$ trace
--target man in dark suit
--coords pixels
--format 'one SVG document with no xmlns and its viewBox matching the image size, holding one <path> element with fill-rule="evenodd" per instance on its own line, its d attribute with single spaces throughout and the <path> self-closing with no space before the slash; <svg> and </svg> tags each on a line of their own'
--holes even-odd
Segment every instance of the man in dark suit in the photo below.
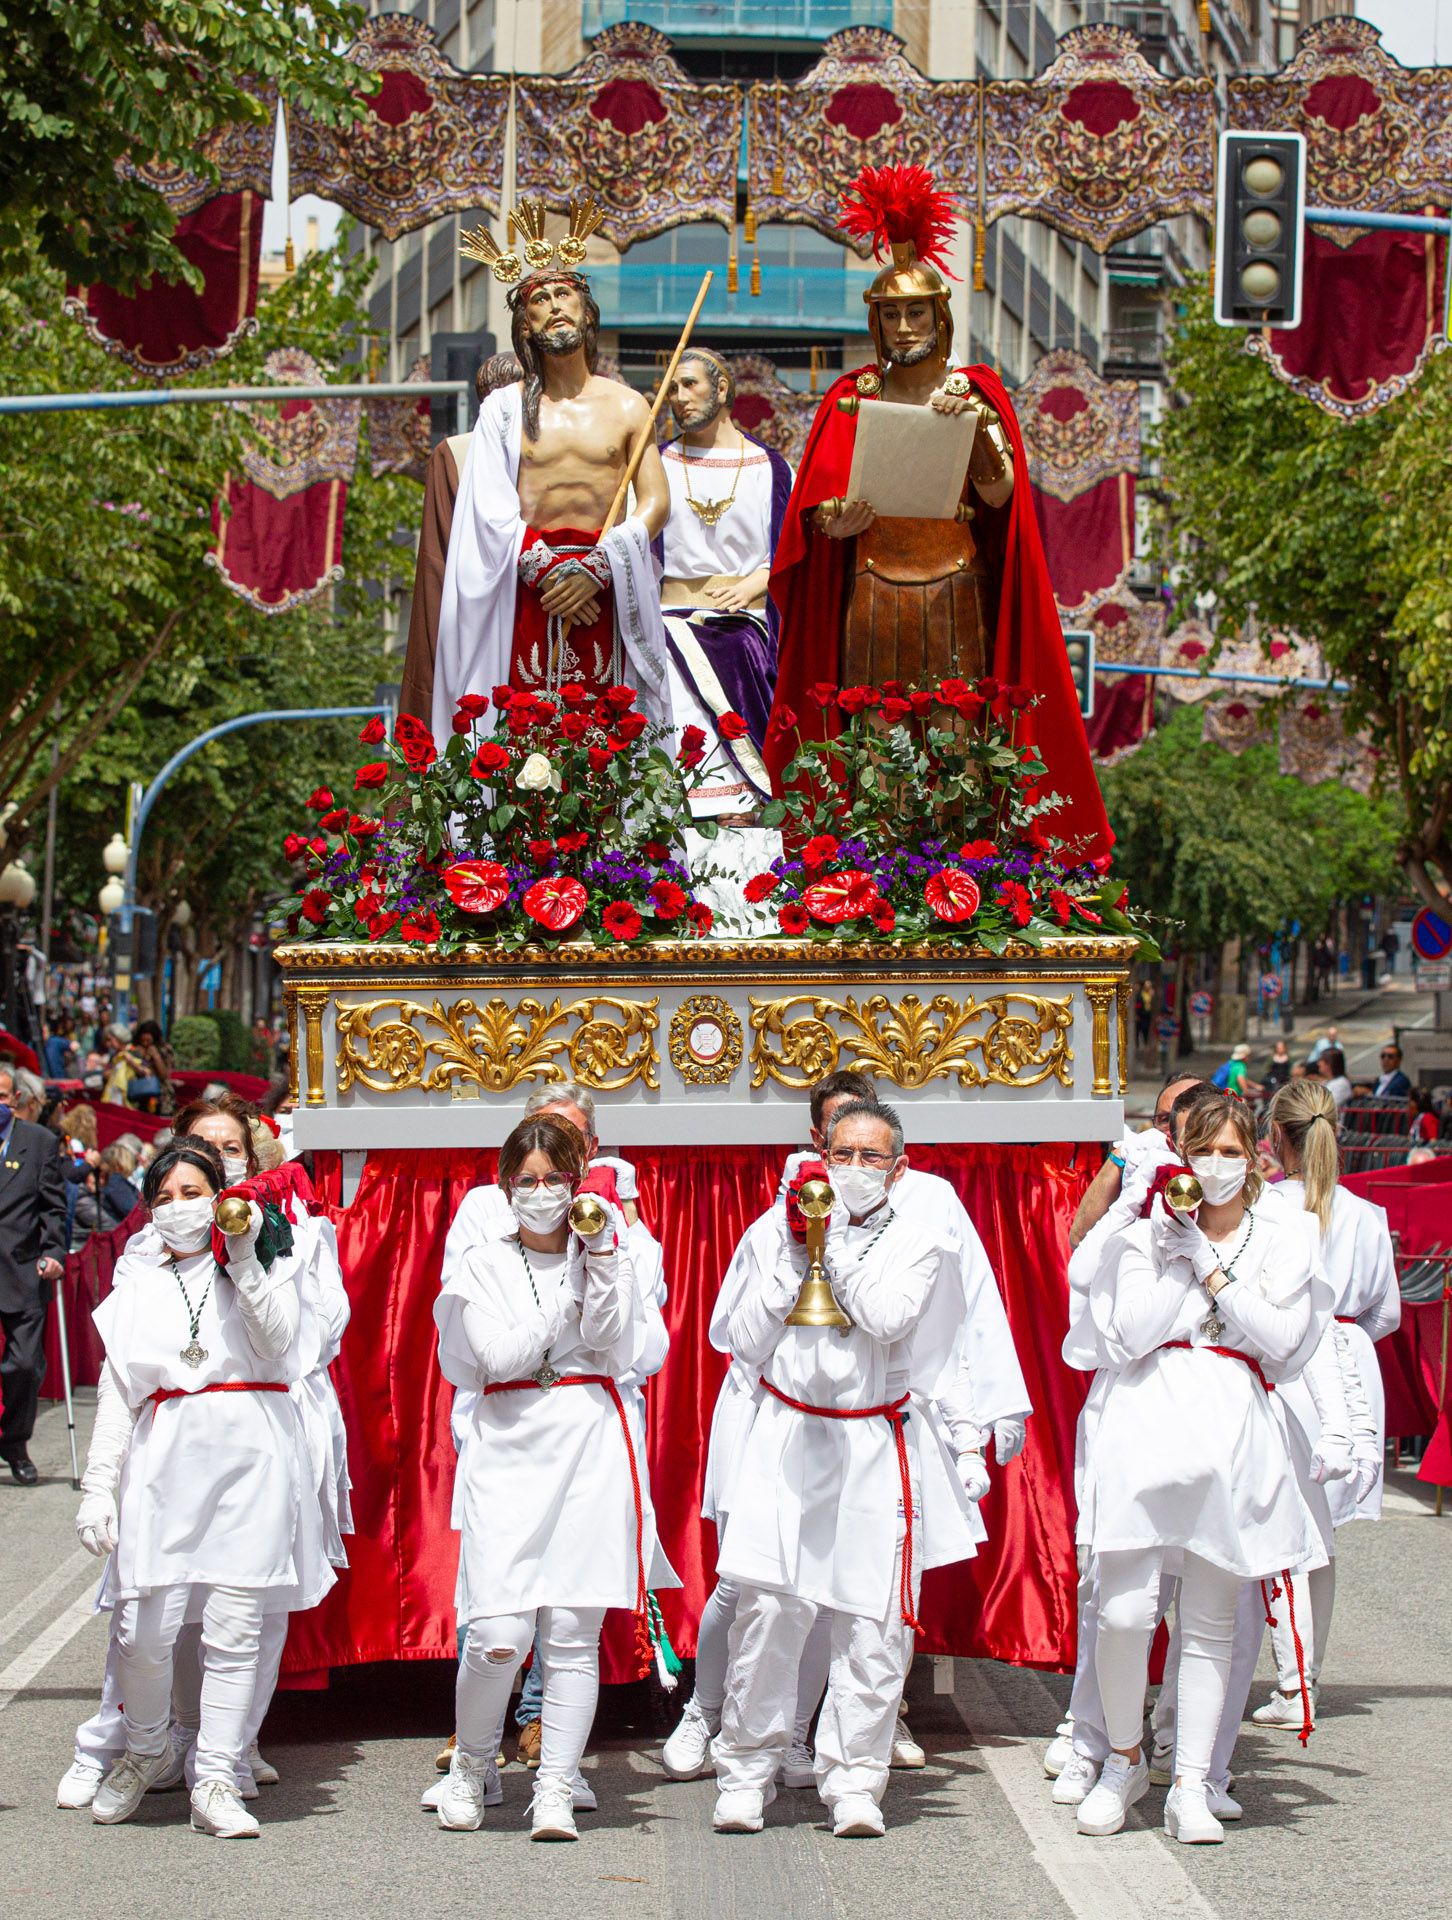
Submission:
<svg viewBox="0 0 1452 1920">
<path fill-rule="evenodd" d="M 1403 1099 L 1412 1091 L 1412 1083 L 1402 1067 L 1402 1050 L 1392 1042 L 1382 1047 L 1380 1054 L 1380 1075 L 1370 1089 L 1376 1096 Z"/>
<path fill-rule="evenodd" d="M 34 1486 L 39 1476 L 28 1452 L 45 1365 L 44 1344 L 47 1310 L 54 1285 L 63 1273 L 65 1198 L 56 1137 L 48 1129 L 14 1118 L 15 1075 L 9 1064 L 0 1064 L 0 1326 L 6 1344 L 0 1362 L 0 1454 L 18 1485 Z"/>
</svg>

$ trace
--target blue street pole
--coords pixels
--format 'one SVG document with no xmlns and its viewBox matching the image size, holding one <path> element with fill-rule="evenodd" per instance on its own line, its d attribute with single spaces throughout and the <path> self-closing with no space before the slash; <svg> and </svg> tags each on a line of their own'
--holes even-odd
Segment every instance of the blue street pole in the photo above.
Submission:
<svg viewBox="0 0 1452 1920">
<path fill-rule="evenodd" d="M 146 789 L 137 807 L 131 825 L 130 845 L 123 882 L 123 901 L 118 914 L 120 938 L 124 945 L 126 971 L 115 973 L 113 1019 L 120 1024 L 130 1024 L 131 988 L 131 936 L 134 920 L 136 881 L 141 840 L 146 821 L 162 789 L 177 770 L 206 745 L 226 735 L 263 722 L 309 720 L 380 715 L 387 719 L 391 715 L 382 701 L 369 705 L 255 712 L 228 720 L 198 735 L 171 757 Z"/>
</svg>

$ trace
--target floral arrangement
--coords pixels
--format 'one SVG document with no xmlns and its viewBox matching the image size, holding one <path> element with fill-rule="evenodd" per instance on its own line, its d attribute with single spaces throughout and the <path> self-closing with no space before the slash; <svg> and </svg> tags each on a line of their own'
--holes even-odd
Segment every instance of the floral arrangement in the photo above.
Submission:
<svg viewBox="0 0 1452 1920">
<path fill-rule="evenodd" d="M 369 721 L 358 738 L 373 755 L 354 775 L 354 803 L 340 804 L 326 787 L 311 795 L 314 829 L 288 835 L 282 851 L 299 873 L 295 896 L 281 904 L 291 932 L 316 937 L 432 944 L 445 954 L 473 940 L 516 946 L 583 938 L 604 946 L 657 938 L 704 937 L 712 928 L 712 909 L 697 899 L 679 853 L 690 818 L 689 793 L 709 765 L 704 734 L 687 727 L 680 740 L 636 711 L 633 689 L 614 685 L 597 696 L 567 683 L 554 701 L 504 687 L 460 699 L 443 753 L 422 721 L 400 714 L 390 738 L 380 716 Z"/>
<path fill-rule="evenodd" d="M 949 677 L 933 688 L 817 686 L 809 690 L 826 736 L 828 714 L 840 729 L 829 737 L 810 738 L 796 714 L 785 717 L 799 743 L 784 776 L 789 790 L 763 812 L 763 824 L 785 827 L 788 851 L 745 885 L 746 900 L 773 912 L 782 934 L 819 940 L 954 937 L 1002 954 L 1012 939 L 1037 947 L 1047 938 L 1075 931 L 1145 933 L 1126 915 L 1127 891 L 1108 877 L 1109 857 L 1087 860 L 1053 829 L 1061 796 L 1039 790 L 1047 769 L 1034 746 L 1018 741 L 1020 718 L 1039 701 L 1031 688 Z"/>
</svg>

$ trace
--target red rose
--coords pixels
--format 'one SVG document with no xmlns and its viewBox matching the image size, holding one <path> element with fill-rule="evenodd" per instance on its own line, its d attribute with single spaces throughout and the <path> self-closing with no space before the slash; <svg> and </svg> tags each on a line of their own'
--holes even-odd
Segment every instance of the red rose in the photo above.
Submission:
<svg viewBox="0 0 1452 1920">
<path fill-rule="evenodd" d="M 802 898 L 803 904 L 814 918 L 828 924 L 835 924 L 873 914 L 882 900 L 872 875 L 860 870 L 850 870 L 814 883 L 805 889 Z"/>
<path fill-rule="evenodd" d="M 328 852 L 326 840 L 320 837 L 315 837 L 308 841 L 308 851 L 320 859 Z"/>
<path fill-rule="evenodd" d="M 527 849 L 532 860 L 539 866 L 543 866 L 553 858 L 555 846 L 553 841 L 545 839 L 532 839 L 527 842 Z"/>
<path fill-rule="evenodd" d="M 795 937 L 807 931 L 809 924 L 808 915 L 798 903 L 787 903 L 778 910 L 777 919 L 782 932 Z"/>
<path fill-rule="evenodd" d="M 876 689 L 862 686 L 843 689 L 839 693 L 837 699 L 838 706 L 844 713 L 855 715 L 880 702 L 880 696 Z"/>
<path fill-rule="evenodd" d="M 559 836 L 556 845 L 561 853 L 570 853 L 581 850 L 589 845 L 590 835 L 583 831 L 575 831 Z"/>
<path fill-rule="evenodd" d="M 429 942 L 438 938 L 441 928 L 438 918 L 431 910 L 418 909 L 403 918 L 399 929 L 401 937 L 407 941 Z"/>
<path fill-rule="evenodd" d="M 709 933 L 714 922 L 713 910 L 703 902 L 695 901 L 687 908 L 686 917 L 696 936 L 703 938 Z"/>
<path fill-rule="evenodd" d="M 570 712 L 561 717 L 560 730 L 563 737 L 573 742 L 579 742 L 588 730 L 589 721 L 584 714 Z"/>
<path fill-rule="evenodd" d="M 533 705 L 518 703 L 510 709 L 508 715 L 508 727 L 511 734 L 517 737 L 526 734 L 537 721 Z"/>
<path fill-rule="evenodd" d="M 615 723 L 613 734 L 625 743 L 633 742 L 642 734 L 648 723 L 646 717 L 638 712 L 628 712 L 621 715 Z"/>
<path fill-rule="evenodd" d="M 461 712 L 457 712 L 452 719 L 451 726 L 453 733 L 457 735 L 464 735 L 470 733 L 473 727 L 474 723 L 470 716 Z"/>
<path fill-rule="evenodd" d="M 507 750 L 494 741 L 485 741 L 477 749 L 469 767 L 470 774 L 476 778 L 483 779 L 490 775 L 505 771 L 511 766 L 511 757 Z"/>
<path fill-rule="evenodd" d="M 706 740 L 705 732 L 699 726 L 689 725 L 682 730 L 678 758 L 684 761 L 688 754 L 697 754 L 704 748 Z"/>
<path fill-rule="evenodd" d="M 434 763 L 438 756 L 432 737 L 430 736 L 423 740 L 415 740 L 401 746 L 400 750 L 407 766 L 411 772 L 422 774 Z"/>
<path fill-rule="evenodd" d="M 666 843 L 652 840 L 645 843 L 642 850 L 647 858 L 657 861 L 664 861 L 669 856 L 669 848 Z"/>
<path fill-rule="evenodd" d="M 456 704 L 456 716 L 463 715 L 473 719 L 481 717 L 488 709 L 490 703 L 486 696 L 479 694 L 467 694 L 460 697 Z"/>
<path fill-rule="evenodd" d="M 367 924 L 368 936 L 371 942 L 377 942 L 385 938 L 399 922 L 400 916 L 395 910 L 376 914 Z"/>
<path fill-rule="evenodd" d="M 965 681 L 957 676 L 943 679 L 938 688 L 937 697 L 940 703 L 949 706 L 955 706 L 973 692 Z"/>
<path fill-rule="evenodd" d="M 689 752 L 683 751 L 677 755 L 679 763 L 685 771 L 693 772 L 700 767 L 706 757 L 703 749 L 696 749 Z"/>
<path fill-rule="evenodd" d="M 1001 684 L 996 678 L 986 677 L 977 682 L 976 691 L 980 699 L 986 702 L 990 702 L 998 698 L 1001 691 Z"/>
<path fill-rule="evenodd" d="M 346 830 L 350 836 L 361 839 L 370 837 L 380 831 L 382 823 L 378 820 L 350 813 Z"/>
<path fill-rule="evenodd" d="M 623 712 L 634 706 L 636 697 L 635 690 L 622 684 L 615 684 L 606 689 L 603 698 L 610 706 L 618 711 Z"/>
<path fill-rule="evenodd" d="M 501 712 L 506 711 L 510 708 L 517 696 L 515 690 L 507 685 L 496 685 L 492 690 L 492 701 L 495 707 Z"/>
<path fill-rule="evenodd" d="M 585 704 L 589 697 L 587 690 L 582 683 L 563 683 L 559 690 L 560 699 L 566 708 L 577 708 Z"/>
<path fill-rule="evenodd" d="M 1018 882 L 1008 881 L 999 886 L 998 903 L 1018 927 L 1026 926 L 1032 915 L 1032 901 L 1027 889 Z"/>
<path fill-rule="evenodd" d="M 389 765 L 381 761 L 367 764 L 359 768 L 355 777 L 355 790 L 376 789 L 385 786 L 389 776 Z"/>
<path fill-rule="evenodd" d="M 395 720 L 394 735 L 396 743 L 404 750 L 411 746 L 418 747 L 426 740 L 432 745 L 432 734 L 430 728 L 415 716 L 407 713 L 400 713 Z"/>
<path fill-rule="evenodd" d="M 375 746 L 382 743 L 386 737 L 386 730 L 382 717 L 375 715 L 366 724 L 358 736 L 360 744 Z"/>
<path fill-rule="evenodd" d="M 296 833 L 290 833 L 285 838 L 283 844 L 284 857 L 289 863 L 298 860 L 307 848 L 307 841 L 305 837 Z"/>
<path fill-rule="evenodd" d="M 838 691 L 837 687 L 829 682 L 814 683 L 808 690 L 808 698 L 824 710 L 833 705 L 837 697 Z"/>
<path fill-rule="evenodd" d="M 740 714 L 732 710 L 727 710 L 717 718 L 717 730 L 722 739 L 729 741 L 739 740 L 747 734 L 748 730 L 747 722 Z"/>
<path fill-rule="evenodd" d="M 918 717 L 924 716 L 930 709 L 933 704 L 933 696 L 931 692 L 924 690 L 911 692 L 907 696 L 912 713 Z"/>
<path fill-rule="evenodd" d="M 992 859 L 998 856 L 996 845 L 991 840 L 979 839 L 963 844 L 959 850 L 959 857 L 964 860 Z"/>
<path fill-rule="evenodd" d="M 925 899 L 930 911 L 939 919 L 951 925 L 969 920 L 978 909 L 981 901 L 980 889 L 973 878 L 959 869 L 948 867 L 930 878 L 925 887 Z"/>
<path fill-rule="evenodd" d="M 780 876 L 773 873 L 764 873 L 752 877 L 743 887 L 743 896 L 748 903 L 757 904 L 766 899 L 780 883 Z"/>
<path fill-rule="evenodd" d="M 874 925 L 881 933 L 888 934 L 894 930 L 896 921 L 895 909 L 890 903 L 882 901 L 871 917 Z"/>
<path fill-rule="evenodd" d="M 898 724 L 910 717 L 914 711 L 910 701 L 898 696 L 888 696 L 883 699 L 881 711 L 884 719 L 891 725 Z"/>
<path fill-rule="evenodd" d="M 614 749 L 607 746 L 591 745 L 588 749 L 588 759 L 591 770 L 597 774 L 604 771 L 614 756 Z"/>
<path fill-rule="evenodd" d="M 558 707 L 553 702 L 545 700 L 535 700 L 533 708 L 534 716 L 537 721 L 543 721 L 555 718 L 558 712 Z"/>
<path fill-rule="evenodd" d="M 796 728 L 799 724 L 798 717 L 795 711 L 789 707 L 782 706 L 777 709 L 774 717 L 776 726 L 783 730 Z"/>
<path fill-rule="evenodd" d="M 801 857 L 803 863 L 809 870 L 816 871 L 829 859 L 835 856 L 839 849 L 839 841 L 831 835 L 817 835 L 808 841 L 802 851 Z"/>
<path fill-rule="evenodd" d="M 523 895 L 521 905 L 525 913 L 548 931 L 563 932 L 576 923 L 585 912 L 588 902 L 586 890 L 579 880 L 568 876 L 557 876 L 537 880 Z"/>
<path fill-rule="evenodd" d="M 626 901 L 616 901 L 609 904 L 602 913 L 602 927 L 614 940 L 624 942 L 635 939 L 641 931 L 643 923 L 639 912 Z"/>
<path fill-rule="evenodd" d="M 322 816 L 318 822 L 319 828 L 326 832 L 340 832 L 345 826 L 349 816 L 348 808 L 335 808 Z"/>
<path fill-rule="evenodd" d="M 450 897 L 461 910 L 470 913 L 482 914 L 494 911 L 508 896 L 510 881 L 508 870 L 500 863 L 484 860 L 456 862 L 442 872 L 443 885 Z"/>
<path fill-rule="evenodd" d="M 655 918 L 666 921 L 677 919 L 686 908 L 687 897 L 682 887 L 667 879 L 663 878 L 656 881 L 649 890 L 649 896 L 655 905 Z"/>
<path fill-rule="evenodd" d="M 315 925 L 321 925 L 326 918 L 332 897 L 326 890 L 315 888 L 307 891 L 302 898 L 301 907 L 302 917 Z"/>
<path fill-rule="evenodd" d="M 318 787 L 305 803 L 309 809 L 320 812 L 331 808 L 334 803 L 333 795 L 330 790 L 324 787 Z"/>
</svg>

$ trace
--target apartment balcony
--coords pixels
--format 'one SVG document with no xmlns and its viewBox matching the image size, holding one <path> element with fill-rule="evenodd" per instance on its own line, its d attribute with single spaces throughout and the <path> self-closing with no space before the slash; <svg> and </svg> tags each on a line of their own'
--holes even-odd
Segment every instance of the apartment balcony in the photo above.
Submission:
<svg viewBox="0 0 1452 1920">
<path fill-rule="evenodd" d="M 1169 254 L 1162 230 L 1151 228 L 1113 246 L 1106 257 L 1110 285 L 1157 288 L 1163 285 L 1170 272 Z"/>
<path fill-rule="evenodd" d="M 863 292 L 867 277 L 838 269 L 763 265 L 761 295 L 753 296 L 749 290 L 750 255 L 740 260 L 740 288 L 736 293 L 727 293 L 724 261 L 712 267 L 715 275 L 697 326 L 698 337 L 708 337 L 710 327 L 738 330 L 866 332 Z M 605 328 L 658 328 L 681 327 L 691 309 L 705 268 L 698 265 L 626 263 L 613 267 L 590 267 L 590 280 Z"/>
<path fill-rule="evenodd" d="M 1142 380 L 1163 379 L 1165 364 L 1163 331 L 1156 327 L 1111 330 L 1104 339 L 1102 372 L 1106 378 L 1122 378 Z"/>
<path fill-rule="evenodd" d="M 894 0 L 584 0 L 582 7 L 582 33 L 588 40 L 607 28 L 629 21 L 652 25 L 679 42 L 760 39 L 800 42 L 818 41 L 849 26 L 875 26 L 891 29 L 894 22 Z"/>
</svg>

